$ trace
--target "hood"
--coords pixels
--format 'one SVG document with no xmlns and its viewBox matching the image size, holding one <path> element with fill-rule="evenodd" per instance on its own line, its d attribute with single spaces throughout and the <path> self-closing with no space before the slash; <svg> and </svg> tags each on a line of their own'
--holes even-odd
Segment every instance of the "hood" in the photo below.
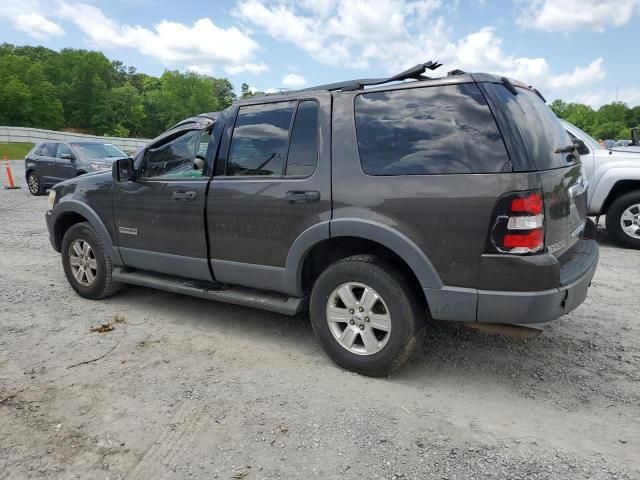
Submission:
<svg viewBox="0 0 640 480">
<path fill-rule="evenodd" d="M 639 155 L 640 155 L 640 146 L 628 146 L 626 147 L 614 147 L 611 151 L 618 152 L 624 152 L 629 153 L 627 152 L 635 153 Z"/>
</svg>

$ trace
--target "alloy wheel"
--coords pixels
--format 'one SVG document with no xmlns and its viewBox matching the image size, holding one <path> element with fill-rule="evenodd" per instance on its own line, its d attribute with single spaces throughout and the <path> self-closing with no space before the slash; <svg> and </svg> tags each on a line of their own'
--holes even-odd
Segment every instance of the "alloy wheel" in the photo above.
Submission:
<svg viewBox="0 0 640 480">
<path fill-rule="evenodd" d="M 359 355 L 372 355 L 382 350 L 389 341 L 391 330 L 391 316 L 388 308 L 382 297 L 373 289 L 365 284 L 354 282 L 348 282 L 337 287 L 329 296 L 326 309 L 326 317 L 331 333 L 339 344 L 350 352 Z"/>
<path fill-rule="evenodd" d="M 37 194 L 39 190 L 39 181 L 36 175 L 32 174 L 31 173 L 28 177 L 27 181 L 29 190 L 32 194 Z"/>
<path fill-rule="evenodd" d="M 69 260 L 73 276 L 78 283 L 83 286 L 91 286 L 95 281 L 97 274 L 97 261 L 93 250 L 89 243 L 81 238 L 74 240 L 69 249 Z"/>
<path fill-rule="evenodd" d="M 620 222 L 622 230 L 627 235 L 635 239 L 640 239 L 640 204 L 633 204 L 624 210 L 620 218 Z"/>
</svg>

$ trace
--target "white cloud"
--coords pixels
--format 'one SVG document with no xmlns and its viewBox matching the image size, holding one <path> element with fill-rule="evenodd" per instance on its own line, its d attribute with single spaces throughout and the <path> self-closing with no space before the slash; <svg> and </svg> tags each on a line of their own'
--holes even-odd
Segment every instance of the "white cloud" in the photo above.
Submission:
<svg viewBox="0 0 640 480">
<path fill-rule="evenodd" d="M 486 27 L 477 32 L 471 33 L 452 45 L 447 51 L 453 52 L 452 56 L 442 60 L 464 70 L 471 71 L 484 71 L 514 78 L 534 86 L 550 97 L 560 96 L 573 93 L 573 89 L 600 83 L 606 76 L 603 57 L 597 58 L 586 66 L 576 66 L 572 72 L 556 74 L 544 57 L 519 57 L 504 51 L 502 39 L 496 35 L 495 30 L 491 27 Z"/>
<path fill-rule="evenodd" d="M 640 105 L 640 87 L 632 87 L 628 88 L 624 88 L 617 91 L 609 91 L 605 90 L 591 91 L 577 95 L 567 97 L 562 99 L 568 102 L 582 103 L 590 106 L 594 108 L 598 108 L 603 105 L 611 103 L 616 101 L 623 102 L 630 106 L 635 106 Z"/>
<path fill-rule="evenodd" d="M 603 32 L 607 27 L 619 27 L 628 23 L 634 15 L 640 13 L 640 0 L 516 0 L 520 5 L 520 14 L 517 21 L 522 27 L 548 31 L 564 32 L 582 30 Z"/>
<path fill-rule="evenodd" d="M 252 61 L 260 45 L 236 27 L 220 28 L 210 18 L 200 18 L 190 26 L 177 22 L 163 20 L 151 29 L 138 25 L 121 24 L 115 20 L 108 17 L 98 8 L 87 4 L 59 2 L 59 16 L 72 22 L 87 35 L 92 45 L 99 48 L 135 48 L 143 54 L 157 58 L 165 64 L 188 66 L 195 71 L 210 72 L 217 68 L 222 68 L 228 73 L 235 74 L 244 72 L 257 73 L 265 71 L 268 67 L 263 63 L 256 63 Z"/>
<path fill-rule="evenodd" d="M 31 13 L 29 14 L 20 14 L 15 19 L 15 27 L 19 30 L 23 31 L 29 35 L 39 39 L 43 39 L 55 36 L 61 36 L 65 34 L 64 30 L 60 26 L 37 13 Z"/>
<path fill-rule="evenodd" d="M 11 23 L 15 29 L 22 31 L 30 36 L 41 40 L 57 36 L 61 36 L 65 34 L 64 30 L 60 26 L 49 19 L 45 15 L 45 9 L 41 3 L 35 0 L 3 0 L 0 4 L 0 23 L 4 22 Z"/>
<path fill-rule="evenodd" d="M 605 79 L 606 73 L 603 67 L 603 59 L 600 57 L 586 67 L 576 67 L 572 73 L 561 74 L 551 78 L 548 85 L 552 88 L 574 88 L 593 83 Z"/>
<path fill-rule="evenodd" d="M 274 0 L 239 0 L 235 15 L 261 29 L 271 37 L 294 45 L 322 64 L 332 66 L 349 66 L 353 68 L 370 68 L 372 63 L 381 66 L 390 74 L 430 59 L 441 61 L 449 69 L 459 68 L 468 71 L 479 71 L 502 74 L 524 81 L 541 89 L 554 91 L 593 84 L 602 80 L 606 75 L 601 57 L 588 65 L 575 67 L 573 72 L 554 72 L 545 58 L 518 56 L 506 51 L 502 40 L 493 27 L 485 27 L 456 39 L 438 9 L 449 8 L 438 0 L 411 1 L 407 0 L 327 0 L 326 5 L 312 8 L 299 3 Z M 319 8 L 324 14 L 317 14 Z"/>
<path fill-rule="evenodd" d="M 303 87 L 306 83 L 306 79 L 302 76 L 294 73 L 290 73 L 285 76 L 282 80 L 282 85 L 286 87 L 295 88 Z"/>
</svg>

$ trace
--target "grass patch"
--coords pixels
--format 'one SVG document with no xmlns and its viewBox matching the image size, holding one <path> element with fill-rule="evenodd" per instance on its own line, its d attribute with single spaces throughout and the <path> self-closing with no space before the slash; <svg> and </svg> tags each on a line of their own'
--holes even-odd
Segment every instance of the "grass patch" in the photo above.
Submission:
<svg viewBox="0 0 640 480">
<path fill-rule="evenodd" d="M 2 159 L 4 155 L 7 155 L 7 158 L 11 160 L 23 159 L 29 151 L 33 148 L 33 144 L 29 143 L 0 143 L 0 159 Z"/>
</svg>

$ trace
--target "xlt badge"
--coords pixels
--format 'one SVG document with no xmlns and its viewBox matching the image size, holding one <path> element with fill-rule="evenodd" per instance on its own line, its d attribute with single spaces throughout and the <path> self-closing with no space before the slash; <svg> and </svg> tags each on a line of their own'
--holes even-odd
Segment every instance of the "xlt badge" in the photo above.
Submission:
<svg viewBox="0 0 640 480">
<path fill-rule="evenodd" d="M 138 232 L 137 228 L 124 227 L 120 226 L 122 227 L 119 227 L 119 232 L 125 234 L 138 236 Z"/>
</svg>

